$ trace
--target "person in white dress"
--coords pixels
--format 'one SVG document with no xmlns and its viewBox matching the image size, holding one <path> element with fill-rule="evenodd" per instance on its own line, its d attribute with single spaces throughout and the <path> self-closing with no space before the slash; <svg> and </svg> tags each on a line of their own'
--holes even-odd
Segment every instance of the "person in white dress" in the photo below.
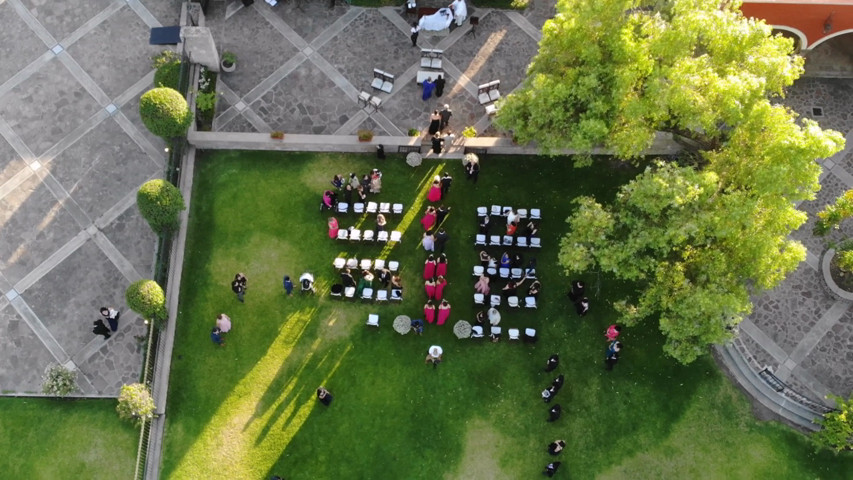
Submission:
<svg viewBox="0 0 853 480">
<path fill-rule="evenodd" d="M 454 1 L 449 5 L 453 12 L 454 17 L 457 26 L 462 26 L 462 25 L 467 17 L 467 6 L 464 0 L 452 0 Z"/>
<path fill-rule="evenodd" d="M 230 317 L 223 313 L 222 313 L 217 316 L 216 325 L 222 333 L 226 333 L 230 331 L 232 326 Z"/>
</svg>

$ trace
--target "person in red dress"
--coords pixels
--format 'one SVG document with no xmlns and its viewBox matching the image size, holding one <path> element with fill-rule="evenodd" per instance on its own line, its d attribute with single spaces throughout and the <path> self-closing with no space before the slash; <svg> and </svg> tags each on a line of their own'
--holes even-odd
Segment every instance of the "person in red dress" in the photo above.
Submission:
<svg viewBox="0 0 853 480">
<path fill-rule="evenodd" d="M 428 300 L 424 307 L 424 315 L 427 322 L 431 324 L 435 322 L 436 312 L 436 308 L 432 301 Z"/>
<path fill-rule="evenodd" d="M 434 299 L 435 297 L 435 292 L 436 284 L 434 280 L 435 279 L 430 278 L 425 281 L 425 290 L 427 295 L 429 299 Z"/>
<path fill-rule="evenodd" d="M 447 300 L 442 300 L 442 301 L 438 308 L 438 316 L 437 325 L 443 325 L 450 315 L 451 311 L 451 306 Z"/>
<path fill-rule="evenodd" d="M 441 190 L 440 177 L 436 176 L 431 186 L 427 197 L 430 202 L 439 202 L 442 197 Z"/>
<path fill-rule="evenodd" d="M 433 206 L 428 206 L 426 210 L 425 214 L 420 221 L 425 231 L 429 231 L 435 225 L 437 217 L 437 212 Z"/>
<path fill-rule="evenodd" d="M 435 287 L 435 300 L 442 300 L 443 295 L 443 291 L 448 282 L 447 282 L 445 278 L 440 276 L 436 278 Z"/>
<path fill-rule="evenodd" d="M 436 265 L 437 267 L 436 261 L 433 255 L 431 253 L 426 260 L 424 266 L 423 277 L 426 281 L 426 279 L 430 279 L 436 276 Z"/>
<path fill-rule="evenodd" d="M 447 274 L 447 259 L 446 255 L 442 253 L 439 257 L 437 263 L 435 274 L 437 276 L 445 277 Z"/>
</svg>

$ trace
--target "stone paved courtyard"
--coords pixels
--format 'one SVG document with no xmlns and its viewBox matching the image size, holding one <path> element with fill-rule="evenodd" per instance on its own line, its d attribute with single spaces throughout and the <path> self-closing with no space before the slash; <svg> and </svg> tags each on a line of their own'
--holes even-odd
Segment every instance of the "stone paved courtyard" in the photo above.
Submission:
<svg viewBox="0 0 853 480">
<path fill-rule="evenodd" d="M 149 57 L 161 49 L 147 44 L 149 28 L 177 24 L 181 4 L 173 0 L 76 0 L 49 3 L 42 0 L 7 0 L 0 4 L 0 50 L 4 53 L 0 71 L 0 388 L 5 395 L 39 391 L 43 369 L 52 361 L 79 367 L 83 395 L 115 397 L 121 384 L 137 380 L 142 359 L 139 337 L 145 333 L 141 320 L 124 306 L 123 293 L 129 282 L 152 275 L 155 239 L 134 206 L 136 188 L 145 180 L 161 176 L 165 160 L 162 142 L 145 130 L 138 116 L 138 97 L 153 85 Z M 308 0 L 281 4 L 273 9 L 261 1 L 225 20 L 223 8 L 212 10 L 206 20 L 221 47 L 238 55 L 237 71 L 221 75 L 221 96 L 215 126 L 218 131 L 350 134 L 363 127 L 387 135 L 404 135 L 409 128 L 425 129 L 429 111 L 448 102 L 455 112 L 450 124 L 457 132 L 467 125 L 500 135 L 476 100 L 476 84 L 499 79 L 504 96 L 519 85 L 536 47 L 541 26 L 553 13 L 553 2 L 536 2 L 525 13 L 472 8 L 468 15 L 482 18 L 475 34 L 468 34 L 470 26 L 454 27 L 448 36 L 421 35 L 419 45 L 443 49 L 447 87 L 442 98 L 423 102 L 414 80 L 420 53 L 408 40 L 408 21 L 398 7 L 368 9 Z M 853 385 L 853 313 L 850 302 L 837 299 L 823 286 L 818 262 L 828 240 L 811 237 L 812 220 L 793 236 L 808 245 L 809 258 L 781 287 L 757 298 L 755 312 L 742 326 L 740 340 L 758 362 L 769 367 L 801 393 L 819 401 L 827 391 L 848 396 Z M 817 122 L 846 134 L 852 131 L 853 80 L 803 78 L 784 101 L 808 118 L 814 106 L 823 108 Z M 823 192 L 801 207 L 813 214 L 853 184 L 853 153 L 848 150 L 824 162 Z M 368 90 L 373 68 L 385 69 L 397 77 L 392 94 L 382 94 L 383 108 L 368 115 L 354 101 L 359 90 Z M 118 333 L 106 341 L 89 333 L 100 305 L 112 305 L 124 311 Z M 827 55 L 816 55 L 825 66 Z"/>
</svg>

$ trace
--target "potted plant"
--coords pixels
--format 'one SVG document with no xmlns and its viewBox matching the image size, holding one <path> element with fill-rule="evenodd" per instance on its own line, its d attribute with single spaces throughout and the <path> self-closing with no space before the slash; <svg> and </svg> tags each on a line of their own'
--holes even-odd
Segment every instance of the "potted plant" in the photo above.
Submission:
<svg viewBox="0 0 853 480">
<path fill-rule="evenodd" d="M 357 131 L 358 140 L 361 142 L 370 142 L 373 138 L 374 134 L 373 134 L 372 130 L 365 129 L 361 129 Z"/>
<path fill-rule="evenodd" d="M 469 126 L 465 128 L 464 128 L 462 132 L 462 136 L 467 139 L 468 138 L 473 138 L 478 134 L 473 126 Z"/>
<path fill-rule="evenodd" d="M 420 135 L 420 131 L 418 129 L 414 128 L 410 128 L 407 133 L 408 133 L 408 136 L 413 137 L 417 137 Z"/>
<path fill-rule="evenodd" d="M 224 51 L 221 56 L 221 67 L 222 71 L 227 72 L 233 72 L 236 68 L 237 55 L 232 52 L 228 51 Z"/>
<path fill-rule="evenodd" d="M 269 136 L 273 139 L 280 140 L 284 139 L 285 135 L 286 134 L 282 131 L 272 131 Z"/>
</svg>

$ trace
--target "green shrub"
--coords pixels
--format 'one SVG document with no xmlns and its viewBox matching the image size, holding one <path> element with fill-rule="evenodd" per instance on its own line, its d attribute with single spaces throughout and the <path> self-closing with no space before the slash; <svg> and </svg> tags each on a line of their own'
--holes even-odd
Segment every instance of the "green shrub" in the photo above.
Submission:
<svg viewBox="0 0 853 480">
<path fill-rule="evenodd" d="M 153 418 L 154 414 L 155 406 L 153 399 L 148 388 L 144 385 L 136 382 L 135 384 L 123 385 L 118 400 L 118 405 L 116 409 L 121 419 L 132 421 L 138 425 Z"/>
<path fill-rule="evenodd" d="M 414 128 L 410 128 L 407 133 L 408 133 L 408 136 L 412 137 L 416 137 L 420 135 L 420 131 L 418 129 Z"/>
<path fill-rule="evenodd" d="M 821 430 L 813 434 L 812 438 L 819 446 L 832 449 L 838 452 L 853 449 L 853 395 L 847 400 L 837 396 L 831 395 L 827 397 L 836 400 L 837 410 L 828 413 L 815 422 L 822 426 Z"/>
<path fill-rule="evenodd" d="M 176 53 L 170 50 L 165 50 L 157 55 L 152 57 L 152 66 L 156 69 L 154 77 L 154 87 L 166 87 L 178 90 L 180 78 L 181 62 L 180 56 Z"/>
<path fill-rule="evenodd" d="M 235 64 L 237 60 L 237 55 L 232 52 L 228 51 L 224 51 L 221 56 L 221 60 L 223 64 L 227 67 L 229 67 Z"/>
<path fill-rule="evenodd" d="M 47 367 L 43 376 L 42 393 L 49 395 L 63 397 L 77 390 L 77 372 L 66 368 L 58 364 L 52 364 Z"/>
<path fill-rule="evenodd" d="M 462 136 L 465 138 L 473 138 L 478 134 L 473 126 L 469 126 L 464 128 L 462 132 Z"/>
<path fill-rule="evenodd" d="M 137 191 L 137 205 L 142 216 L 147 221 L 154 232 L 158 234 L 164 234 L 177 228 L 179 221 L 179 214 L 186 208 L 184 200 L 180 190 L 166 180 L 160 179 L 146 181 Z"/>
<path fill-rule="evenodd" d="M 202 111 L 212 111 L 215 107 L 217 95 L 215 92 L 199 92 L 196 97 L 196 104 L 198 109 Z"/>
<path fill-rule="evenodd" d="M 161 287 L 154 280 L 146 279 L 142 279 L 131 284 L 127 289 L 125 293 L 126 301 L 129 307 L 147 320 L 152 320 L 158 328 L 162 328 L 167 318 L 165 293 Z"/>
<path fill-rule="evenodd" d="M 140 113 L 143 123 L 153 134 L 166 139 L 185 135 L 192 120 L 192 116 L 185 98 L 176 90 L 166 87 L 159 87 L 148 91 L 140 98 Z"/>
</svg>

